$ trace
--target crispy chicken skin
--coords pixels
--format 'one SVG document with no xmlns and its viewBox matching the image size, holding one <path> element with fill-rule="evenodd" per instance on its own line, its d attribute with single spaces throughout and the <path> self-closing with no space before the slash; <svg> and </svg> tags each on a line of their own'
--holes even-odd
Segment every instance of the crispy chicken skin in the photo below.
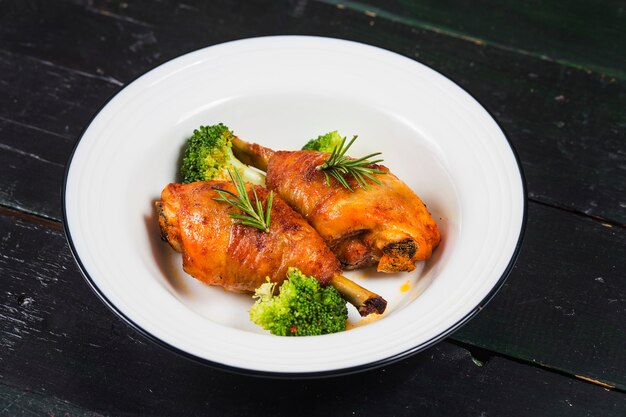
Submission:
<svg viewBox="0 0 626 417">
<path fill-rule="evenodd" d="M 221 286 L 228 291 L 241 292 L 252 292 L 270 277 L 272 282 L 281 282 L 285 279 L 287 268 L 294 265 L 307 275 L 314 275 L 322 285 L 327 285 L 333 277 L 341 273 L 339 262 L 318 234 L 304 219 L 276 195 L 272 203 L 270 230 L 266 233 L 253 227 L 234 225 L 228 213 L 236 209 L 225 203 L 212 200 L 218 196 L 215 188 L 237 192 L 231 182 L 211 181 L 186 184 L 170 184 L 162 191 L 161 200 L 156 203 L 163 238 L 176 250 L 182 253 L 184 271 L 207 284 Z M 256 185 L 255 190 L 264 207 L 268 191 Z M 248 183 L 247 188 L 252 199 L 251 187 Z"/>
<path fill-rule="evenodd" d="M 313 151 L 275 151 L 267 162 L 267 187 L 275 191 L 316 229 L 341 262 L 345 270 L 374 265 L 382 272 L 410 271 L 415 269 L 415 261 L 428 259 L 440 241 L 440 234 L 436 224 L 422 201 L 404 182 L 400 180 L 385 167 L 380 165 L 375 167 L 388 173 L 375 175 L 381 185 L 372 183 L 369 190 L 362 189 L 351 176 L 346 178 L 354 192 L 345 188 L 332 178 L 328 186 L 324 172 L 316 169 L 329 155 Z"/>
</svg>

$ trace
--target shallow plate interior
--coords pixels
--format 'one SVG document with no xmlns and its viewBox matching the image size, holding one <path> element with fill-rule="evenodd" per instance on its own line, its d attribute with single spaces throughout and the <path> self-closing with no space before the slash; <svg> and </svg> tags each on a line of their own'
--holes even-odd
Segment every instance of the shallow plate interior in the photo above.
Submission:
<svg viewBox="0 0 626 417">
<path fill-rule="evenodd" d="M 272 37 L 233 42 L 197 51 L 167 63 L 136 80 L 108 103 L 87 129 L 76 148 L 67 176 L 65 192 L 66 228 L 74 253 L 90 283 L 104 300 L 132 324 L 171 347 L 201 359 L 236 368 L 275 373 L 322 373 L 371 366 L 419 349 L 439 339 L 468 317 L 501 281 L 516 251 L 524 218 L 523 185 L 516 160 L 501 130 L 482 107 L 452 82 L 424 66 L 389 52 L 352 42 L 310 37 Z M 410 273 L 380 274 L 370 269 L 345 274 L 389 300 L 388 311 L 378 320 L 361 320 L 353 309 L 350 314 L 351 330 L 339 334 L 301 338 L 273 337 L 247 320 L 252 298 L 203 285 L 182 272 L 180 256 L 160 241 L 154 206 L 164 186 L 176 180 L 182 145 L 197 125 L 223 122 L 244 139 L 277 149 L 298 149 L 310 138 L 335 129 L 346 136 L 360 135 L 351 152 L 356 155 L 382 150 L 385 163 L 422 198 L 438 223 L 444 238 L 434 257 Z"/>
</svg>

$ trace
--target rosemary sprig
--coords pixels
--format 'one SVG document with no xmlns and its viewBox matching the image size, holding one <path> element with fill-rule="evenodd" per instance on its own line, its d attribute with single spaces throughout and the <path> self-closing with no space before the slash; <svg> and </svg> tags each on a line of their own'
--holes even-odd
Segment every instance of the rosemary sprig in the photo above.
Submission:
<svg viewBox="0 0 626 417">
<path fill-rule="evenodd" d="M 371 161 L 368 159 L 381 154 L 381 152 L 373 153 L 357 159 L 353 159 L 344 155 L 357 138 L 356 134 L 344 148 L 346 137 L 344 137 L 339 145 L 334 147 L 330 155 L 323 164 L 317 166 L 316 169 L 323 171 L 326 177 L 327 183 L 330 187 L 330 176 L 332 176 L 343 186 L 351 191 L 354 191 L 345 179 L 344 175 L 352 175 L 360 186 L 365 190 L 369 190 L 370 186 L 367 181 L 367 178 L 380 186 L 381 181 L 374 177 L 373 174 L 386 174 L 386 172 L 378 169 L 369 167 L 369 165 L 376 164 L 383 161 L 383 159 Z"/>
<path fill-rule="evenodd" d="M 242 211 L 244 214 L 229 212 L 229 216 L 235 220 L 234 224 L 240 224 L 257 228 L 265 232 L 269 232 L 270 222 L 270 215 L 273 198 L 273 191 L 270 191 L 269 196 L 267 197 L 265 210 L 256 193 L 254 186 L 251 187 L 253 192 L 254 200 L 254 205 L 251 201 L 246 190 L 245 183 L 236 169 L 234 169 L 234 176 L 229 168 L 228 171 L 229 175 L 238 193 L 236 194 L 230 191 L 217 188 L 215 190 L 219 196 L 212 199 L 218 201 L 225 202 Z"/>
</svg>

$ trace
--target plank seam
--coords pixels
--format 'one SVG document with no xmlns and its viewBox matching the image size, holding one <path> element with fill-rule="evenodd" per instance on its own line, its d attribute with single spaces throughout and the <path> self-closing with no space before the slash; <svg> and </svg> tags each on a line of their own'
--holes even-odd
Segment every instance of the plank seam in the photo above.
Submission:
<svg viewBox="0 0 626 417">
<path fill-rule="evenodd" d="M 586 213 L 577 209 L 561 205 L 557 203 L 553 203 L 540 200 L 535 197 L 528 196 L 528 201 L 547 207 L 564 211 L 575 215 L 581 217 L 593 220 L 597 222 L 606 227 L 612 228 L 613 227 L 622 228 L 626 228 L 626 224 L 615 221 L 599 216 L 591 214 Z"/>
<path fill-rule="evenodd" d="M 489 46 L 501 50 L 531 57 L 568 67 L 587 72 L 594 72 L 605 75 L 622 79 L 626 79 L 626 72 L 617 69 L 591 64 L 587 66 L 568 60 L 551 57 L 547 55 L 530 51 L 475 37 L 455 30 L 429 23 L 423 20 L 414 17 L 404 16 L 376 7 L 355 1 L 345 0 L 314 0 L 318 2 L 333 5 L 341 10 L 347 9 L 353 12 L 362 13 L 371 18 L 379 17 L 388 21 L 401 24 L 410 27 L 430 31 L 439 34 L 462 40 L 481 46 Z"/>
<path fill-rule="evenodd" d="M 17 206 L 12 206 L 0 203 L 0 215 L 15 217 L 31 222 L 44 225 L 56 230 L 62 230 L 62 222 L 58 219 L 30 211 L 26 208 Z M 580 217 L 597 222 L 606 227 L 613 227 L 626 228 L 625 225 L 595 216 L 590 215 L 573 209 L 559 206 L 537 200 L 533 198 L 528 198 L 529 202 L 553 209 L 561 210 Z"/>
<path fill-rule="evenodd" d="M 20 207 L 12 207 L 4 204 L 0 204 L 0 215 L 8 217 L 13 217 L 17 219 L 44 226 L 57 231 L 62 231 L 62 223 L 57 219 L 40 214 L 34 213 Z"/>
<path fill-rule="evenodd" d="M 612 391 L 626 394 L 626 390 L 596 379 L 582 375 L 568 373 L 568 372 L 561 369 L 552 367 L 547 364 L 543 363 L 516 357 L 506 354 L 491 350 L 479 345 L 475 345 L 465 340 L 455 339 L 453 336 L 445 340 L 454 345 L 460 348 L 467 350 L 473 359 L 482 357 L 480 354 L 475 355 L 474 349 L 479 349 L 489 354 L 487 360 L 479 360 L 482 364 L 476 366 L 488 366 L 489 362 L 495 357 L 499 357 L 519 364 L 528 366 L 539 369 L 543 371 L 551 372 L 587 384 L 602 388 L 608 391 Z"/>
</svg>

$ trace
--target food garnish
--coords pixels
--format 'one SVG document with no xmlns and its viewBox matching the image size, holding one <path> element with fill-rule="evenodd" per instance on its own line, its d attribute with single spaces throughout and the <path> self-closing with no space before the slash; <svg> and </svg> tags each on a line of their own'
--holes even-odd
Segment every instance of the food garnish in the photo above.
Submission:
<svg viewBox="0 0 626 417">
<path fill-rule="evenodd" d="M 357 138 L 356 134 L 345 147 L 346 137 L 342 138 L 340 144 L 334 146 L 330 155 L 322 164 L 317 166 L 316 169 L 323 171 L 326 177 L 326 182 L 330 187 L 330 176 L 334 177 L 339 183 L 350 191 L 354 191 L 347 182 L 344 176 L 349 175 L 353 176 L 359 185 L 365 190 L 369 190 L 370 186 L 367 181 L 368 179 L 379 185 L 382 183 L 372 174 L 386 174 L 386 172 L 370 166 L 384 161 L 380 159 L 372 161 L 368 159 L 381 154 L 381 152 L 373 153 L 357 159 L 353 159 L 345 155 L 347 151 Z"/>
<path fill-rule="evenodd" d="M 244 164 L 233 155 L 232 146 L 233 132 L 221 123 L 210 126 L 202 126 L 194 130 L 193 134 L 187 141 L 180 170 L 184 184 L 196 181 L 229 180 L 228 169 L 236 171 L 248 182 L 259 185 L 265 185 L 265 175 Z"/>
<path fill-rule="evenodd" d="M 340 146 L 342 139 L 341 135 L 336 131 L 332 131 L 323 135 L 321 135 L 316 138 L 309 140 L 302 148 L 302 150 L 309 150 L 321 152 L 326 152 L 331 153 L 336 146 Z"/>
<path fill-rule="evenodd" d="M 250 310 L 250 320 L 275 335 L 286 336 L 306 336 L 319 335 L 344 331 L 348 314 L 346 302 L 335 288 L 331 286 L 321 287 L 316 277 L 304 275 L 299 269 L 291 267 L 287 272 L 287 280 L 283 281 L 278 294 L 274 296 L 275 283 L 268 282 L 261 285 L 255 292 L 253 297 L 257 300 Z"/>
<path fill-rule="evenodd" d="M 239 224 L 254 227 L 265 232 L 269 232 L 270 224 L 271 209 L 273 198 L 273 191 L 270 191 L 266 201 L 265 210 L 261 201 L 258 197 L 254 186 L 251 187 L 254 200 L 253 204 L 246 190 L 245 183 L 237 170 L 232 171 L 227 169 L 228 174 L 238 193 L 236 193 L 218 188 L 213 189 L 218 193 L 219 197 L 215 197 L 214 200 L 225 202 L 242 211 L 243 214 L 232 212 L 228 213 L 231 218 L 235 219 L 235 224 Z"/>
</svg>

